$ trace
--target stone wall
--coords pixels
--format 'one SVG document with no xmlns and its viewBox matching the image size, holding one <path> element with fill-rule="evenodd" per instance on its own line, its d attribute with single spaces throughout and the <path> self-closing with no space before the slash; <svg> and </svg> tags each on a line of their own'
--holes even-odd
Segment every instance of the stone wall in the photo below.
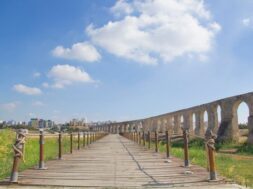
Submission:
<svg viewBox="0 0 253 189">
<path fill-rule="evenodd" d="M 101 126 L 97 127 L 96 130 L 114 133 L 124 132 L 143 131 L 155 131 L 163 132 L 167 130 L 174 134 L 182 134 L 182 128 L 189 129 L 189 132 L 194 135 L 202 136 L 204 137 L 206 131 L 211 130 L 218 134 L 218 140 L 223 141 L 231 140 L 238 141 L 239 137 L 239 132 L 237 110 L 240 104 L 244 102 L 248 105 L 249 109 L 248 124 L 249 133 L 248 138 L 248 143 L 253 144 L 253 92 L 245 94 L 239 95 L 222 99 L 201 105 L 164 114 L 143 119 L 120 122 L 115 123 Z M 219 106 L 221 110 L 221 119 L 220 124 L 218 120 L 218 115 L 217 110 Z M 204 121 L 204 113 L 207 112 L 208 121 L 206 124 Z M 195 116 L 195 122 L 193 120 Z"/>
</svg>

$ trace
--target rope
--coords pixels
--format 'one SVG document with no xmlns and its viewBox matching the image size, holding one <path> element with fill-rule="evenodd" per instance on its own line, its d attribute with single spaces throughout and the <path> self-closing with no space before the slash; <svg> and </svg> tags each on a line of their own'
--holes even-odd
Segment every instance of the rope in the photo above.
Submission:
<svg viewBox="0 0 253 189">
<path fill-rule="evenodd" d="M 18 157 L 22 159 L 23 162 L 25 162 L 25 157 L 24 159 L 25 153 L 25 139 L 26 135 L 24 133 L 20 132 L 17 135 L 16 139 L 16 143 L 13 146 L 14 153 L 14 157 Z"/>
<path fill-rule="evenodd" d="M 206 143 L 207 147 L 209 147 L 214 150 L 215 150 L 215 140 L 217 137 L 211 130 L 207 132 L 206 135 Z"/>
</svg>

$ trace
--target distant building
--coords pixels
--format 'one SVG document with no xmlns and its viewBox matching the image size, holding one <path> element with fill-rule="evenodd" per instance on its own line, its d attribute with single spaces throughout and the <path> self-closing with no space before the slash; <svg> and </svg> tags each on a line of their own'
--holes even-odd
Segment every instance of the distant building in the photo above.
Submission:
<svg viewBox="0 0 253 189">
<path fill-rule="evenodd" d="M 49 128 L 53 128 L 55 124 L 52 120 L 47 120 L 47 127 Z"/>
<path fill-rule="evenodd" d="M 41 119 L 40 119 L 38 123 L 40 129 L 41 128 L 45 128 L 46 122 L 45 120 Z"/>
<path fill-rule="evenodd" d="M 29 123 L 29 127 L 30 126 L 34 128 L 37 128 L 38 130 L 39 126 L 39 119 L 37 118 L 32 118 Z"/>
<path fill-rule="evenodd" d="M 79 119 L 81 120 L 76 119 L 72 119 L 69 123 L 70 128 L 75 129 L 87 130 L 88 128 L 88 126 L 86 122 L 86 119 Z"/>
<path fill-rule="evenodd" d="M 16 121 L 12 120 L 8 121 L 7 121 L 6 125 L 9 126 L 15 126 L 17 124 Z"/>
</svg>

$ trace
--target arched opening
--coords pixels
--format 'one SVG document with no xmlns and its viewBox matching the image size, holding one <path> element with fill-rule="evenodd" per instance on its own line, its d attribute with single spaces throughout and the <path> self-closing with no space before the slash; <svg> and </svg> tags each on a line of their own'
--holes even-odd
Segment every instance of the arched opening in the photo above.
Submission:
<svg viewBox="0 0 253 189">
<path fill-rule="evenodd" d="M 221 121 L 221 108 L 219 104 L 217 107 L 217 115 L 218 127 L 220 127 Z"/>
<path fill-rule="evenodd" d="M 237 108 L 236 115 L 237 113 L 237 125 L 239 129 L 239 142 L 243 142 L 242 143 L 247 141 L 248 137 L 248 131 L 249 133 L 248 126 L 249 109 L 249 108 L 247 104 L 244 102 L 240 102 Z"/>
<path fill-rule="evenodd" d="M 184 128 L 184 118 L 182 114 L 180 117 L 180 128 Z"/>
<path fill-rule="evenodd" d="M 195 135 L 196 123 L 196 114 L 194 112 L 192 115 L 192 124 L 194 133 Z"/>
<path fill-rule="evenodd" d="M 175 134 L 175 123 L 174 116 L 172 116 L 170 120 L 170 122 L 172 130 L 172 134 Z"/>
<path fill-rule="evenodd" d="M 208 127 L 208 114 L 206 110 L 204 113 L 204 131 L 205 133 Z"/>
</svg>

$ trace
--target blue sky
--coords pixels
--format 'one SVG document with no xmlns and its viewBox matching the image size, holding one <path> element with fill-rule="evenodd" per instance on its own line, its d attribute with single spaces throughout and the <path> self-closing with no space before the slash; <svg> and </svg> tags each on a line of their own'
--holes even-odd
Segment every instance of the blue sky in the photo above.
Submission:
<svg viewBox="0 0 253 189">
<path fill-rule="evenodd" d="M 252 91 L 253 71 L 252 61 L 253 27 L 253 2 L 249 0 L 226 0 L 191 0 L 187 2 L 175 0 L 134 1 L 96 0 L 89 1 L 77 0 L 73 1 L 65 0 L 27 0 L 23 1 L 13 0 L 1 0 L 0 5 L 0 71 L 0 120 L 28 120 L 32 117 L 38 117 L 63 122 L 75 117 L 79 118 L 86 117 L 90 120 L 121 120 L 141 118 L 186 108 L 222 98 Z M 240 115 L 245 114 L 245 108 Z"/>
</svg>

